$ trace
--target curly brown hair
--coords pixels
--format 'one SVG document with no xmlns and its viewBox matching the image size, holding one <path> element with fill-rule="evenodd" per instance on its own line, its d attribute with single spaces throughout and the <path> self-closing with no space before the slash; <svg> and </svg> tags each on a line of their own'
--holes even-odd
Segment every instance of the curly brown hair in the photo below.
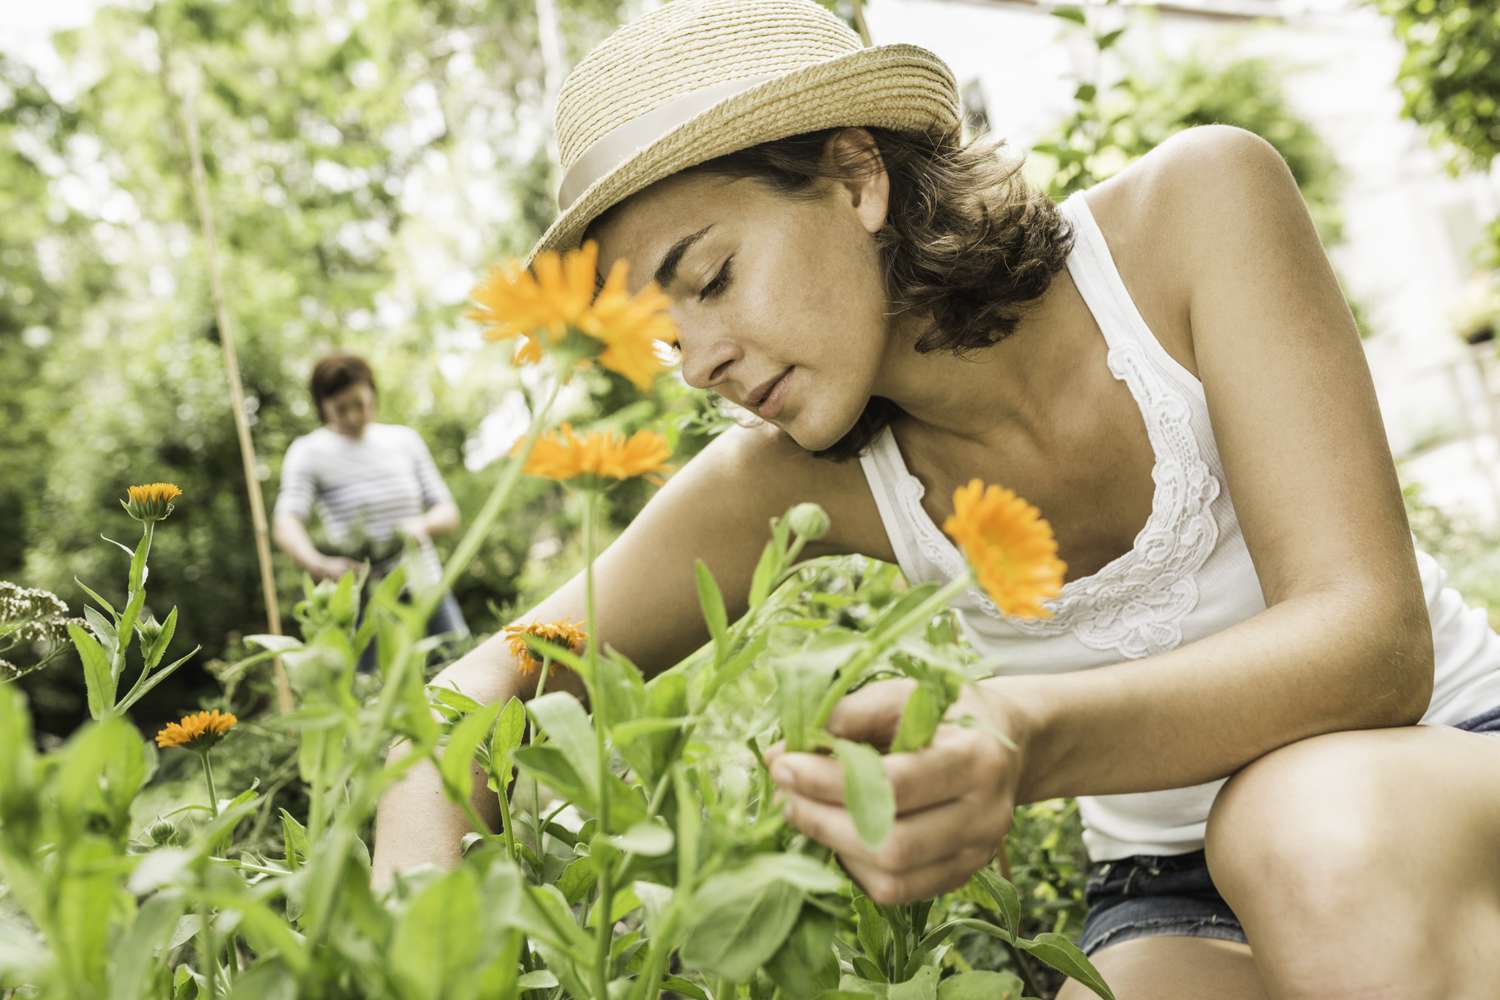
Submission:
<svg viewBox="0 0 1500 1000">
<path fill-rule="evenodd" d="M 950 350 L 957 356 L 992 345 L 1013 333 L 1025 311 L 1020 307 L 1043 296 L 1056 273 L 1064 267 L 1074 239 L 1072 228 L 1050 197 L 1027 183 L 1020 171 L 1024 159 L 1000 156 L 1005 141 L 978 137 L 966 143 L 954 132 L 906 133 L 869 126 L 879 158 L 889 176 L 891 192 L 885 226 L 875 235 L 891 314 L 926 313 L 934 325 L 913 344 L 916 351 Z M 820 179 L 855 179 L 877 164 L 867 145 L 833 159 L 824 157 L 829 140 L 844 129 L 833 128 L 768 142 L 710 160 L 685 171 L 759 180 L 789 197 L 821 197 Z M 857 456 L 902 410 L 888 398 L 873 396 L 852 429 L 835 444 L 812 455 L 839 462 Z"/>
</svg>

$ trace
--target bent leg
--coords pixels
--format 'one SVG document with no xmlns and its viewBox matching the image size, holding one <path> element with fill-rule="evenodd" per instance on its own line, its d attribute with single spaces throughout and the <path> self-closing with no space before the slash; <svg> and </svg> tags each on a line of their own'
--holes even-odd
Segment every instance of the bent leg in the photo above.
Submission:
<svg viewBox="0 0 1500 1000">
<path fill-rule="evenodd" d="M 1270 995 L 1280 1000 L 1328 1000 L 1351 997 L 1402 1000 L 1486 1000 L 1495 996 L 1493 956 L 1500 952 L 1500 851 L 1500 738 L 1431 725 L 1323 734 L 1282 747 L 1249 764 L 1222 788 L 1208 819 L 1207 856 L 1213 879 L 1245 928 Z"/>
<path fill-rule="evenodd" d="M 1129 939 L 1100 948 L 1090 958 L 1118 1000 L 1268 1000 L 1248 946 L 1238 942 L 1191 936 L 1159 935 Z M 1068 980 L 1057 994 L 1056 1000 L 1097 1000 L 1094 993 L 1077 981 Z"/>
</svg>

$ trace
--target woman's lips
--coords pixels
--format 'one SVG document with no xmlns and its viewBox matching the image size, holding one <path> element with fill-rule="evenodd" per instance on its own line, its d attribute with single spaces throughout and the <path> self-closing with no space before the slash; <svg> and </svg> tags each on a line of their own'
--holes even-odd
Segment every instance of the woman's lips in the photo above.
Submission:
<svg viewBox="0 0 1500 1000">
<path fill-rule="evenodd" d="M 756 412 L 762 419 L 769 420 L 775 417 L 779 413 L 790 390 L 790 382 L 795 365 L 786 371 L 773 385 L 765 400 L 756 408 Z"/>
</svg>

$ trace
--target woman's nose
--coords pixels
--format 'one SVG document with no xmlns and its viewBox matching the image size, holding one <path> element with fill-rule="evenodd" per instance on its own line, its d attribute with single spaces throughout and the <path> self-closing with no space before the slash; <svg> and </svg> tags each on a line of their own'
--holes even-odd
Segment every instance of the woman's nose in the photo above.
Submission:
<svg viewBox="0 0 1500 1000">
<path fill-rule="evenodd" d="M 683 378 L 691 387 L 708 390 L 722 381 L 732 364 L 743 356 L 738 347 L 728 340 L 718 340 L 709 346 L 696 350 L 685 342 L 681 343 L 683 362 Z"/>
</svg>

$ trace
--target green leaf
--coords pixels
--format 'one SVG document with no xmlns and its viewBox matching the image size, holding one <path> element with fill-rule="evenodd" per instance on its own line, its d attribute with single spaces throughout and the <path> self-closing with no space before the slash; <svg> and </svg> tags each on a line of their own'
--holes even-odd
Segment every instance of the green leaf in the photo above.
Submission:
<svg viewBox="0 0 1500 1000">
<path fill-rule="evenodd" d="M 0 683 L 0 733 L 7 734 L 0 742 L 0 825 L 11 827 L 25 840 L 24 831 L 37 820 L 34 798 L 37 782 L 37 759 L 33 747 L 31 722 L 25 696 L 13 685 Z"/>
<path fill-rule="evenodd" d="M 706 891 L 720 876 L 714 876 L 695 894 L 692 917 L 694 922 L 688 930 L 680 953 L 684 965 L 737 981 L 748 980 L 778 950 L 795 923 L 802 904 L 802 893 L 782 882 L 747 886 L 739 891 Z"/>
<path fill-rule="evenodd" d="M 857 975 L 846 973 L 841 976 L 839 992 L 819 994 L 820 1000 L 828 1000 L 832 997 L 851 997 L 874 998 L 882 1000 L 887 997 L 889 987 L 874 977 L 878 972 L 868 958 L 862 955 L 855 955 L 853 961 L 857 973 L 863 966 L 868 975 Z"/>
<path fill-rule="evenodd" d="M 490 742 L 490 771 L 500 786 L 496 791 L 505 794 L 505 786 L 509 781 L 513 764 L 513 754 L 521 746 L 525 733 L 526 718 L 524 704 L 513 695 L 505 704 L 500 713 Z"/>
<path fill-rule="evenodd" d="M 581 857 L 568 864 L 555 882 L 570 904 L 575 904 L 583 900 L 594 887 L 597 877 L 597 871 L 591 857 Z"/>
<path fill-rule="evenodd" d="M 1056 7 L 1048 12 L 1053 16 L 1081 25 L 1086 25 L 1086 18 L 1083 9 L 1079 7 Z"/>
<path fill-rule="evenodd" d="M 88 704 L 91 717 L 96 720 L 102 719 L 114 704 L 115 689 L 112 683 L 109 659 L 104 649 L 95 638 L 75 623 L 70 622 L 67 627 L 71 639 L 80 656 L 84 670 Z"/>
<path fill-rule="evenodd" d="M 673 976 L 662 980 L 662 991 L 669 991 L 697 1000 L 711 1000 L 710 996 L 700 987 L 690 981 L 679 977 Z"/>
<path fill-rule="evenodd" d="M 934 966 L 922 966 L 913 977 L 901 983 L 893 984 L 888 988 L 887 995 L 888 1000 L 938 1000 L 938 983 L 939 969 Z"/>
<path fill-rule="evenodd" d="M 234 979 L 230 1000 L 297 1000 L 299 993 L 296 973 L 279 959 L 257 960 L 256 964 Z"/>
<path fill-rule="evenodd" d="M 903 593 L 901 597 L 887 606 L 866 634 L 874 637 L 889 631 L 900 623 L 908 614 L 916 609 L 938 590 L 938 584 L 920 584 L 911 587 Z"/>
<path fill-rule="evenodd" d="M 128 932 L 117 940 L 112 950 L 109 974 L 109 1000 L 142 1000 L 149 991 L 159 961 L 167 956 L 158 954 L 158 949 L 164 949 L 179 918 L 186 908 L 186 898 L 175 894 L 158 894 L 146 901 L 137 912 Z"/>
<path fill-rule="evenodd" d="M 803 996 L 810 990 L 832 990 L 838 988 L 840 968 L 833 946 L 835 922 L 833 917 L 818 907 L 804 905 L 792 931 L 765 967 L 765 971 L 787 997 Z"/>
<path fill-rule="evenodd" d="M 812 746 L 815 738 L 814 724 L 819 704 L 835 672 L 864 645 L 864 635 L 844 629 L 828 628 L 820 632 L 800 636 L 797 643 L 776 652 L 771 659 L 771 667 L 777 680 L 777 707 L 787 748 L 793 751 L 805 750 Z M 778 629 L 778 637 L 788 634 Z"/>
<path fill-rule="evenodd" d="M 1096 86 L 1090 83 L 1085 83 L 1079 85 L 1075 90 L 1074 99 L 1079 102 L 1088 102 L 1095 99 L 1097 92 Z"/>
<path fill-rule="evenodd" d="M 258 647 L 274 653 L 284 653 L 293 651 L 303 648 L 304 643 L 294 637 L 274 634 L 253 634 L 245 637 L 244 641 L 247 646 Z"/>
<path fill-rule="evenodd" d="M 513 758 L 521 769 L 563 797 L 587 811 L 592 812 L 596 810 L 596 799 L 562 751 L 558 747 L 547 745 L 528 745 L 515 751 Z"/>
<path fill-rule="evenodd" d="M 1053 968 L 1080 982 L 1104 1000 L 1114 1000 L 1114 995 L 1099 973 L 1080 949 L 1071 940 L 1060 934 L 1047 932 L 1038 935 L 1030 941 L 1018 939 L 1016 944 Z"/>
<path fill-rule="evenodd" d="M 472 868 L 461 867 L 430 882 L 410 901 L 396 926 L 386 958 L 391 978 L 401 986 L 403 996 L 423 1000 L 437 1000 L 462 993 L 468 973 L 480 956 L 480 897 Z"/>
<path fill-rule="evenodd" d="M 938 1000 L 1019 1000 L 1023 990 L 1023 982 L 1015 974 L 990 971 L 970 971 L 942 980 L 938 985 Z"/>
<path fill-rule="evenodd" d="M 700 559 L 695 559 L 695 572 L 699 602 L 707 625 L 715 647 L 715 662 L 722 661 L 728 652 L 726 634 L 728 629 L 727 614 L 723 598 L 714 578 L 705 563 Z"/>
<path fill-rule="evenodd" d="M 767 598 L 779 572 L 781 560 L 778 547 L 774 540 L 767 543 L 763 549 L 754 571 L 748 601 L 748 605 L 751 610 L 757 609 Z"/>
<path fill-rule="evenodd" d="M 976 872 L 974 878 L 994 902 L 997 910 L 1002 919 L 1002 926 L 1014 938 L 1019 936 L 1021 910 L 1019 896 L 1015 886 L 987 867 L 983 867 Z"/>
<path fill-rule="evenodd" d="M 871 745 L 836 738 L 833 748 L 843 767 L 846 804 L 862 841 L 872 849 L 878 848 L 885 840 L 894 824 L 896 809 L 893 791 L 880 753 Z"/>
<path fill-rule="evenodd" d="M 516 982 L 517 988 L 522 990 L 533 989 L 549 989 L 559 986 L 559 981 L 553 973 L 544 969 L 540 969 L 520 975 Z"/>
<path fill-rule="evenodd" d="M 502 707 L 501 703 L 495 701 L 466 717 L 453 729 L 442 757 L 440 771 L 446 791 L 457 802 L 467 801 L 473 793 L 471 770 L 476 749 L 484 742 Z"/>
<path fill-rule="evenodd" d="M 134 727 L 119 717 L 109 717 L 99 722 L 86 724 L 69 742 L 62 753 L 62 762 L 54 784 L 60 808 L 80 834 L 92 818 L 105 818 L 111 833 L 122 835 L 128 829 L 130 806 L 145 781 L 146 763 L 143 742 Z"/>
<path fill-rule="evenodd" d="M 562 752 L 575 773 L 583 782 L 595 802 L 598 798 L 597 744 L 591 721 L 578 700 L 566 692 L 552 692 L 531 700 L 528 704 L 530 713 L 555 747 Z"/>
<path fill-rule="evenodd" d="M 171 676 L 180 667 L 195 655 L 202 647 L 195 645 L 191 650 L 165 667 L 149 675 L 142 674 L 133 686 L 127 696 L 119 701 L 116 707 L 119 712 L 126 711 L 156 686 Z"/>
<path fill-rule="evenodd" d="M 1107 50 L 1112 47 L 1125 32 L 1126 28 L 1119 28 L 1096 36 L 1095 41 L 1096 46 L 1101 52 Z"/>
<path fill-rule="evenodd" d="M 83 591 L 110 614 L 111 617 L 117 617 L 117 613 L 111 604 L 75 576 L 74 580 Z"/>
<path fill-rule="evenodd" d="M 879 962 L 884 962 L 891 932 L 889 925 L 877 906 L 864 893 L 858 893 L 853 896 L 852 904 L 857 917 L 856 931 L 858 940 L 869 959 Z M 867 978 L 881 978 L 878 974 Z"/>
<path fill-rule="evenodd" d="M 144 605 L 145 592 L 143 588 L 134 592 L 122 613 L 118 627 L 118 643 L 111 659 L 111 682 L 117 687 L 124 669 L 126 655 L 135 629 L 135 624 Z"/>
<path fill-rule="evenodd" d="M 923 749 L 929 745 L 947 707 L 944 688 L 941 683 L 929 678 L 921 678 L 911 693 L 904 707 L 897 731 L 891 746 L 891 752 L 909 752 Z"/>
<path fill-rule="evenodd" d="M 295 870 L 302 866 L 308 855 L 308 834 L 306 828 L 289 812 L 282 807 L 280 814 L 283 836 L 284 855 L 288 868 Z"/>
<path fill-rule="evenodd" d="M 174 606 L 169 613 L 167 618 L 162 624 L 160 632 L 150 648 L 143 651 L 145 655 L 145 670 L 148 672 L 155 669 L 168 647 L 175 633 L 178 619 L 178 609 Z"/>
<path fill-rule="evenodd" d="M 622 852 L 627 852 L 646 857 L 659 857 L 671 852 L 674 842 L 672 830 L 658 819 L 635 824 L 623 833 L 610 837 L 610 842 Z"/>
</svg>

